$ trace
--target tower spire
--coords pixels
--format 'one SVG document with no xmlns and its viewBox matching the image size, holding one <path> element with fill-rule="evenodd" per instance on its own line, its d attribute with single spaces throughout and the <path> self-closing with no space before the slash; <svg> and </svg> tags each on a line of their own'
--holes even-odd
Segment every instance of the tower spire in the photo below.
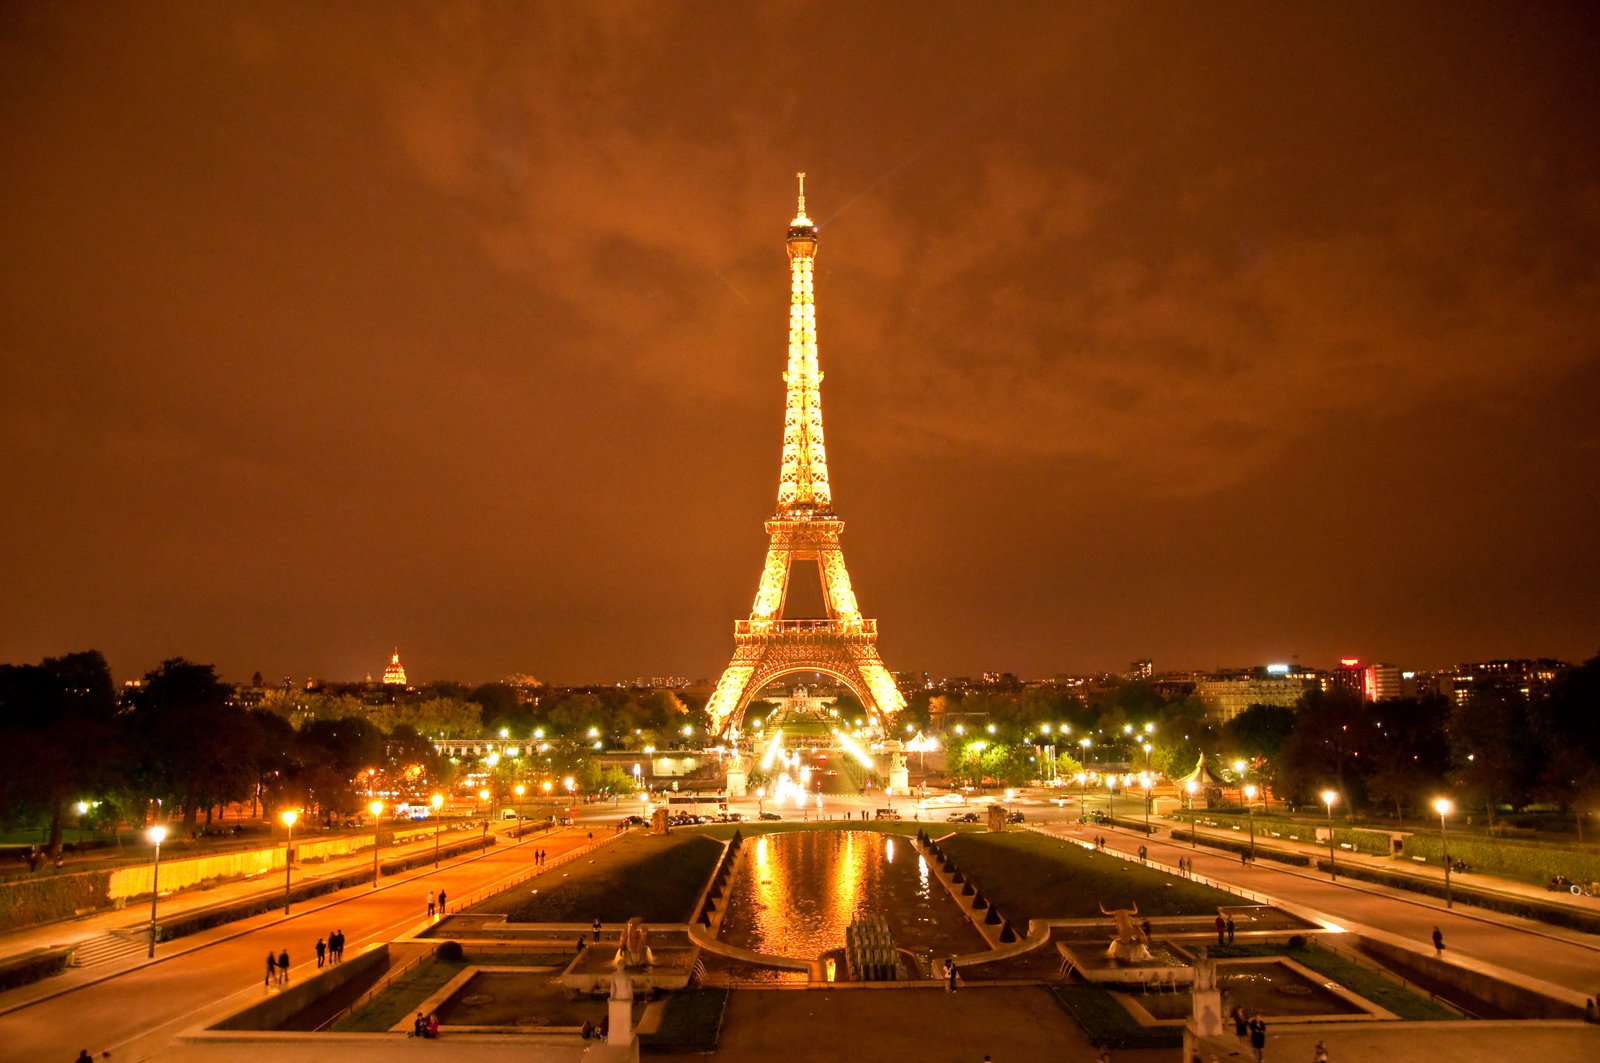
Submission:
<svg viewBox="0 0 1600 1063">
<path fill-rule="evenodd" d="M 806 215 L 806 205 L 804 187 L 805 172 L 798 172 L 798 205 L 796 217 L 791 225 L 809 225 L 810 222 Z"/>
</svg>

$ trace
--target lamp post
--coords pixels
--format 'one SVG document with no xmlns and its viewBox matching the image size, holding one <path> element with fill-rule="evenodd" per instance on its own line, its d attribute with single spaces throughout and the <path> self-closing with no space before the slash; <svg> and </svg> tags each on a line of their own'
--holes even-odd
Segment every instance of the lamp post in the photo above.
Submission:
<svg viewBox="0 0 1600 1063">
<path fill-rule="evenodd" d="M 521 827 L 522 817 L 522 799 L 525 792 L 525 786 L 521 783 L 517 783 L 513 788 L 518 800 L 517 803 L 517 843 L 520 844 L 522 837 Z"/>
<path fill-rule="evenodd" d="M 490 792 L 486 787 L 479 791 L 479 799 L 484 805 L 484 817 L 482 823 L 482 847 L 487 850 L 487 835 L 492 807 L 490 803 Z"/>
<path fill-rule="evenodd" d="M 1197 782 L 1192 779 L 1186 783 L 1185 789 L 1188 795 L 1191 814 L 1191 848 L 1197 848 L 1197 810 L 1195 806 L 1195 797 L 1199 788 Z"/>
<path fill-rule="evenodd" d="M 1111 828 L 1115 827 L 1114 803 L 1116 778 L 1114 775 L 1107 775 L 1106 780 L 1108 795 L 1108 816 Z"/>
<path fill-rule="evenodd" d="M 1453 809 L 1452 801 L 1445 798 L 1435 799 L 1434 806 L 1440 817 L 1444 856 L 1445 880 L 1445 896 L 1447 908 L 1453 907 L 1453 902 L 1451 890 L 1451 876 L 1452 870 L 1449 856 L 1446 817 Z"/>
<path fill-rule="evenodd" d="M 290 887 L 292 871 L 293 854 L 292 843 L 292 830 L 300 811 L 293 809 L 287 809 L 280 812 L 279 818 L 286 828 L 286 857 L 285 902 L 284 913 L 286 917 L 290 912 Z"/>
<path fill-rule="evenodd" d="M 384 808 L 382 800 L 373 800 L 369 805 L 369 810 L 372 814 L 374 819 L 374 869 L 373 888 L 377 889 L 379 876 L 379 852 L 381 840 L 380 828 L 381 824 L 381 814 Z"/>
<path fill-rule="evenodd" d="M 1330 879 L 1336 882 L 1336 858 L 1334 842 L 1334 830 L 1332 816 L 1332 808 L 1337 799 L 1337 793 L 1332 790 L 1326 790 L 1321 793 L 1321 797 L 1327 807 L 1330 862 Z"/>
<path fill-rule="evenodd" d="M 440 826 L 440 813 L 443 802 L 443 796 L 437 793 L 431 796 L 430 802 L 433 811 L 435 826 L 435 868 L 439 868 L 440 856 L 439 836 Z"/>
<path fill-rule="evenodd" d="M 1249 784 L 1244 787 L 1249 825 L 1250 837 L 1250 849 L 1249 858 L 1252 862 L 1256 859 L 1255 848 L 1255 835 L 1253 823 L 1253 802 L 1258 792 L 1258 788 L 1253 784 Z"/>
<path fill-rule="evenodd" d="M 1150 826 L 1149 821 L 1151 800 L 1150 793 L 1152 781 L 1147 773 L 1141 777 L 1141 785 L 1144 791 L 1144 819 L 1145 833 L 1148 838 L 1150 832 Z"/>
<path fill-rule="evenodd" d="M 763 787 L 759 787 L 757 792 L 758 800 L 758 820 L 764 813 L 764 803 L 766 795 L 766 789 Z"/>
<path fill-rule="evenodd" d="M 147 958 L 153 958 L 158 931 L 157 920 L 157 904 L 159 893 L 159 865 L 160 847 L 167 833 L 166 827 L 158 824 L 148 828 L 147 836 L 154 846 L 152 885 L 152 895 L 148 950 Z"/>
<path fill-rule="evenodd" d="M 1087 822 L 1086 785 L 1087 776 L 1085 772 L 1081 771 L 1076 774 L 1076 778 L 1080 786 L 1080 823 Z"/>
</svg>

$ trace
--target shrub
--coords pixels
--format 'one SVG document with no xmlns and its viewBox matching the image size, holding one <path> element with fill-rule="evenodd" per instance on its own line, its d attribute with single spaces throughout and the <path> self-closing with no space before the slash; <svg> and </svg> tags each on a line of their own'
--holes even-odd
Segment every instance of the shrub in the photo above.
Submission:
<svg viewBox="0 0 1600 1063">
<path fill-rule="evenodd" d="M 0 963 L 0 992 L 35 982 L 58 973 L 65 968 L 72 954 L 71 947 L 59 947 L 25 954 Z"/>
<path fill-rule="evenodd" d="M 1476 889 L 1469 885 L 1463 885 L 1458 877 L 1453 879 L 1451 892 L 1456 901 L 1474 906 L 1592 933 L 1600 933 L 1600 914 L 1559 904 L 1542 903 L 1534 899 Z M 1444 882 L 1363 865 L 1339 864 L 1336 871 L 1340 875 L 1443 899 L 1445 894 Z M 1318 859 L 1316 866 L 1319 871 L 1328 872 L 1331 867 L 1326 859 Z"/>
<path fill-rule="evenodd" d="M 110 870 L 101 870 L 21 879 L 0 885 L 0 930 L 7 930 L 70 918 L 82 911 L 100 908 L 109 904 Z"/>
<path fill-rule="evenodd" d="M 1312 858 L 1308 855 L 1290 851 L 1278 850 L 1268 847 L 1258 845 L 1255 850 L 1257 859 L 1273 861 L 1301 867 L 1309 867 Z M 1221 839 L 1202 834 L 1199 838 L 1199 844 L 1208 847 L 1236 853 L 1246 853 L 1250 849 L 1248 842 L 1237 842 L 1232 839 Z M 1171 834 L 1174 841 L 1190 841 L 1190 831 L 1174 829 Z"/>
<path fill-rule="evenodd" d="M 1105 990 L 1089 985 L 1051 986 L 1052 997 L 1083 1030 L 1089 1040 L 1097 1046 L 1119 1050 L 1176 1048 L 1182 1046 L 1182 1028 L 1170 1026 L 1143 1026 Z"/>
<path fill-rule="evenodd" d="M 444 962 L 454 963 L 463 961 L 464 953 L 461 944 L 455 940 L 446 940 L 437 947 L 435 953 L 435 958 Z"/>
</svg>

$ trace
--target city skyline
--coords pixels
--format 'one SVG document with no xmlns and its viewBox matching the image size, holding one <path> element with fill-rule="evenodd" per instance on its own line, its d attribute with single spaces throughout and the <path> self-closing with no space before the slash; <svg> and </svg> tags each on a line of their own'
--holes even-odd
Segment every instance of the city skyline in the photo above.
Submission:
<svg viewBox="0 0 1600 1063">
<path fill-rule="evenodd" d="M 378 674 L 396 644 L 413 675 L 487 681 L 521 671 L 560 684 L 644 674 L 715 675 L 756 576 L 781 424 L 786 290 L 780 235 L 803 169 L 823 241 L 816 283 L 834 466 L 856 585 L 883 625 L 882 655 L 899 670 L 940 674 L 1119 672 L 1139 657 L 1196 669 L 1359 656 L 1426 670 L 1486 658 L 1595 655 L 1600 446 L 1600 146 L 1573 131 L 1597 124 L 1592 13 L 1578 6 L 1241 11 L 1017 8 L 995 16 L 939 5 L 860 11 L 833 5 L 307 11 L 241 4 L 220 21 L 202 6 L 172 4 L 158 20 L 131 6 L 21 10 L 0 44 L 8 258 L 0 278 L 0 660 L 27 661 L 97 647 L 125 680 L 181 654 L 233 677 Z"/>
</svg>

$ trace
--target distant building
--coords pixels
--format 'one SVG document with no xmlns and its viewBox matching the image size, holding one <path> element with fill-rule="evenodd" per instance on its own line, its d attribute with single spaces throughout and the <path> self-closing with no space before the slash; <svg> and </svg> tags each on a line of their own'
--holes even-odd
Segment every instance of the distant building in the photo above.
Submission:
<svg viewBox="0 0 1600 1063">
<path fill-rule="evenodd" d="M 1358 657 L 1341 658 L 1337 667 L 1321 679 L 1321 688 L 1326 692 L 1337 690 L 1344 690 L 1365 697 L 1365 669 Z"/>
<path fill-rule="evenodd" d="M 1503 659 L 1463 664 L 1453 672 L 1436 677 L 1437 689 L 1458 704 L 1466 703 L 1476 690 L 1498 690 L 1513 691 L 1527 697 L 1540 696 L 1562 671 L 1571 667 L 1570 663 L 1548 658 L 1532 659 Z"/>
<path fill-rule="evenodd" d="M 390 661 L 383 674 L 382 685 L 389 686 L 405 687 L 407 683 L 407 674 L 400 660 L 397 647 L 395 648 Z"/>
<path fill-rule="evenodd" d="M 1397 666 L 1385 663 L 1375 663 L 1367 666 L 1363 671 L 1363 694 L 1366 700 L 1373 701 L 1395 700 L 1403 696 L 1402 673 Z"/>
<path fill-rule="evenodd" d="M 1286 665 L 1270 665 L 1256 668 L 1225 671 L 1196 677 L 1194 681 L 1194 696 L 1206 706 L 1207 718 L 1219 723 L 1225 723 L 1255 704 L 1294 707 L 1307 692 L 1319 684 L 1315 673 L 1292 669 Z"/>
<path fill-rule="evenodd" d="M 1147 658 L 1131 662 L 1129 678 L 1136 680 L 1147 680 L 1153 678 L 1153 660 Z"/>
</svg>

